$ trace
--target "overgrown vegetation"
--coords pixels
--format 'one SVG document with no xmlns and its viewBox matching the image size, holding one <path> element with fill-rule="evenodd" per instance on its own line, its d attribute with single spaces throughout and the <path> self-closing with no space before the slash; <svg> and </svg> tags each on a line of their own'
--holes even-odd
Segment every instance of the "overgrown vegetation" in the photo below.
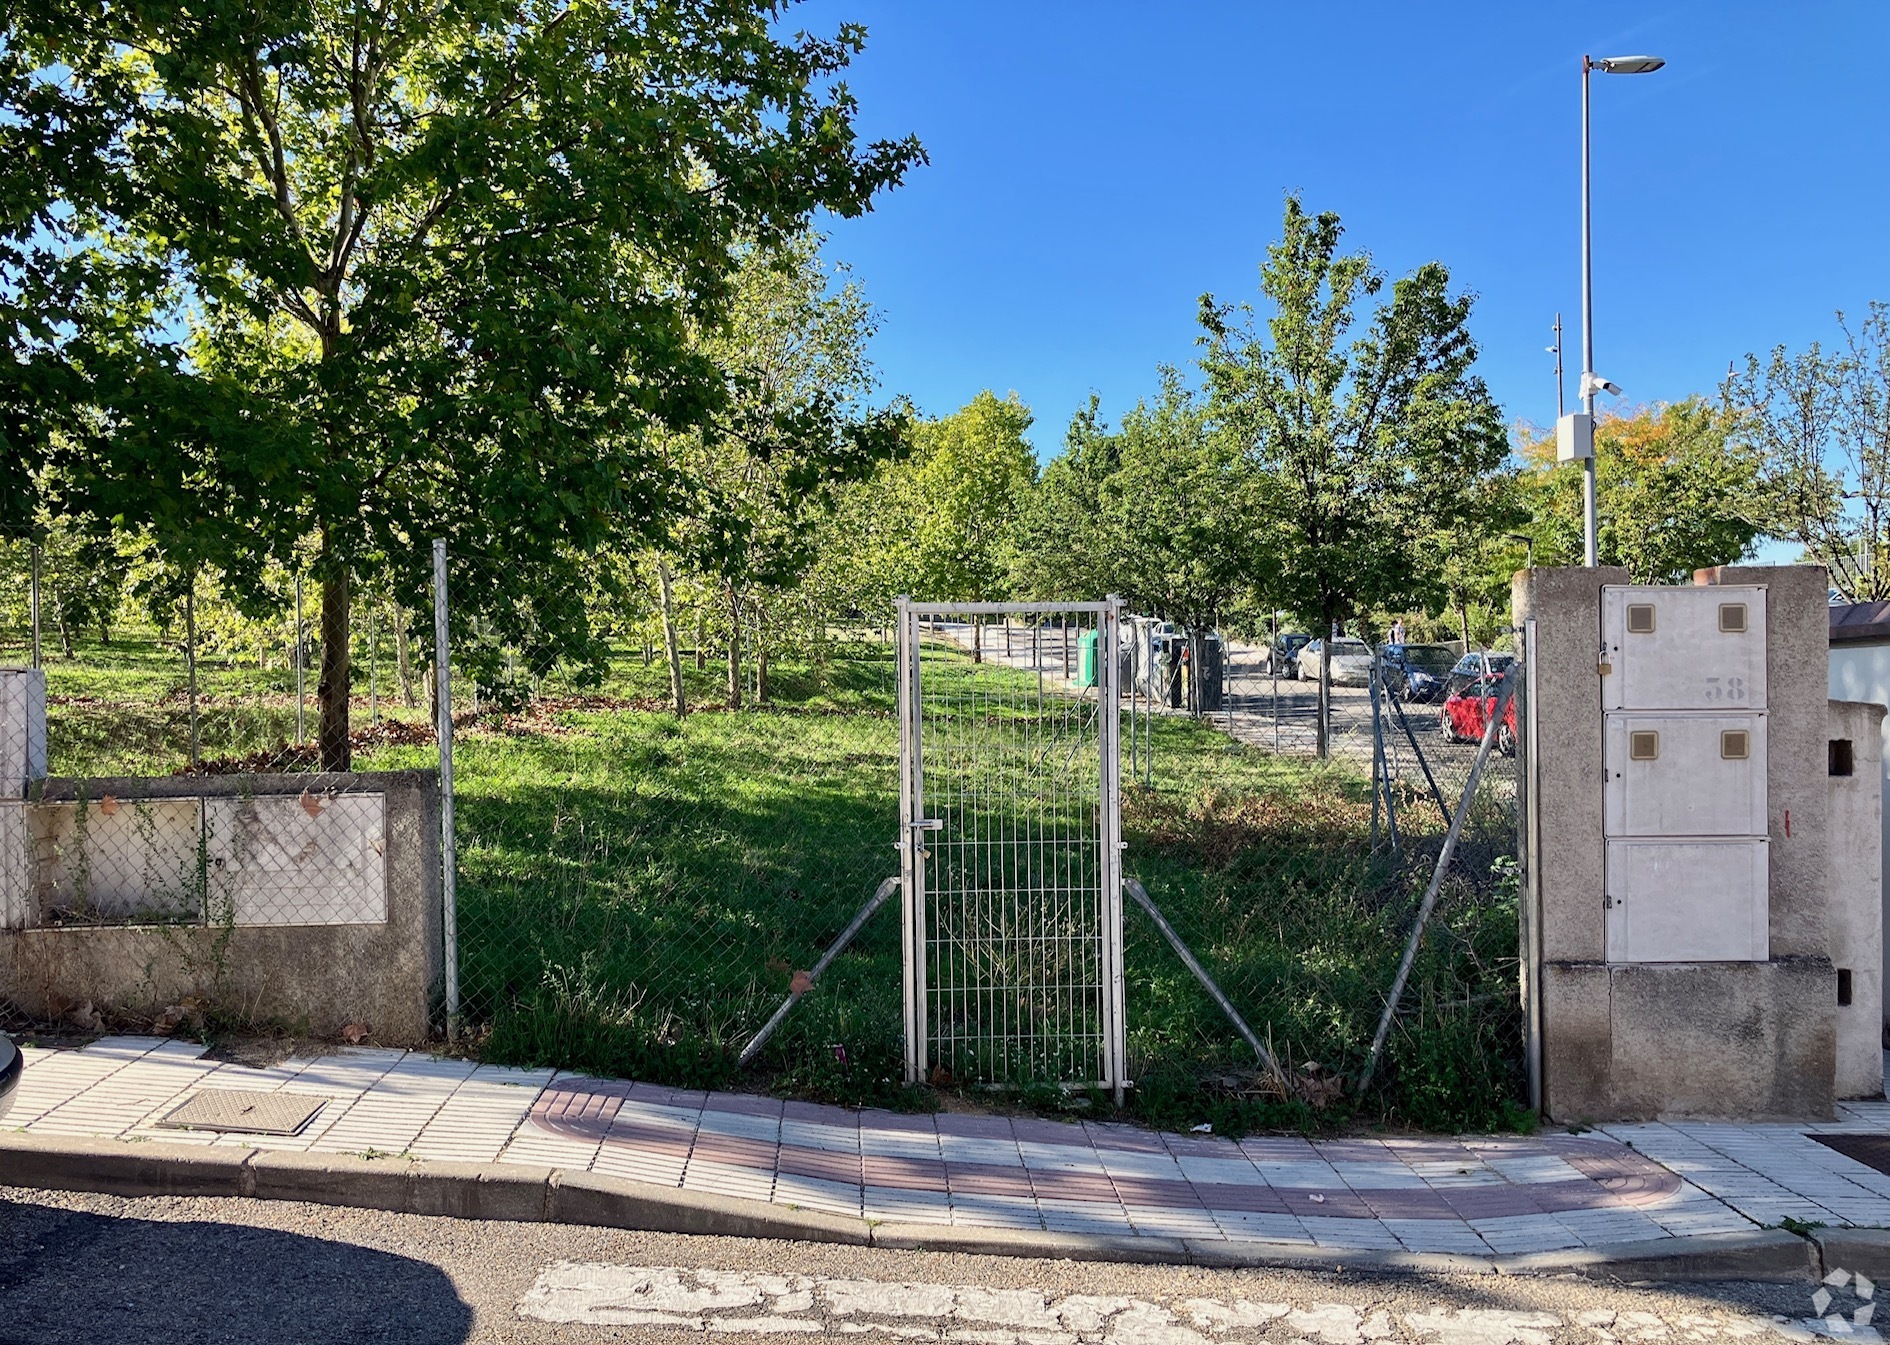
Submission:
<svg viewBox="0 0 1890 1345">
<path fill-rule="evenodd" d="M 683 660 L 693 714 L 667 713 L 668 669 L 634 655 L 614 659 L 607 684 L 583 697 L 546 692 L 534 706 L 463 716 L 456 747 L 462 993 L 482 1056 L 701 1086 L 739 1085 L 734 1054 L 897 864 L 897 734 L 891 649 L 863 632 L 827 644 L 821 657 L 775 664 L 769 705 L 728 712 L 717 698 L 723 670 Z M 1126 793 L 1127 864 L 1287 1066 L 1296 1092 L 1284 1098 L 1258 1072 L 1252 1054 L 1136 908 L 1126 916 L 1132 1111 L 1164 1127 L 1211 1123 L 1217 1132 L 1369 1122 L 1471 1130 L 1516 1123 L 1521 1092 L 1514 890 L 1491 861 L 1506 846 L 1507 804 L 1493 793 L 1429 931 L 1379 1083 L 1363 1102 L 1350 1096 L 1437 840 L 1408 830 L 1402 865 L 1372 854 L 1370 789 L 1351 770 L 1253 750 L 1179 716 L 1153 724 L 1154 780 Z M 757 1062 L 775 1091 L 847 1101 L 924 1107 L 927 1095 L 902 1085 L 898 914 L 887 908 L 834 964 Z M 144 632 L 128 632 L 111 646 L 50 664 L 56 769 L 137 772 L 176 766 L 185 727 L 167 707 L 177 701 L 176 658 Z M 293 724 L 293 695 L 276 673 L 227 669 L 203 674 L 204 699 L 255 706 L 254 735 L 227 744 L 249 750 Z M 393 734 L 360 750 L 363 769 L 433 766 L 434 746 Z M 935 676 L 1018 680 L 1017 671 L 948 658 L 931 665 Z M 1101 1106 L 1106 1101 L 1035 1089 L 1018 1100 L 1038 1107 Z"/>
</svg>

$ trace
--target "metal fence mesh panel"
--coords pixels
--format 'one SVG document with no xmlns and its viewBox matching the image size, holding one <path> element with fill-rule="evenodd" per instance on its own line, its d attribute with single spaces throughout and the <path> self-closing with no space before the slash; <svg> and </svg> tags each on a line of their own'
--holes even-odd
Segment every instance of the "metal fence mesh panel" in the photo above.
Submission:
<svg viewBox="0 0 1890 1345">
<path fill-rule="evenodd" d="M 1113 750 L 1116 684 L 1110 614 L 1094 609 L 1000 615 L 997 621 L 948 607 L 912 608 L 916 679 L 912 729 L 918 747 L 912 822 L 921 910 L 924 1062 L 933 1081 L 1114 1083 L 1113 970 L 1119 958 L 1120 908 L 1109 889 L 1115 869 L 1105 855 L 1106 811 L 1116 807 L 1106 754 Z"/>
<path fill-rule="evenodd" d="M 1474 715 L 1454 722 L 1438 697 L 1349 669 L 1331 685 L 1328 750 L 1316 756 L 1318 683 L 1294 675 L 1263 637 L 1193 632 L 1124 613 L 1116 642 L 1094 606 L 942 617 L 915 641 L 922 793 L 902 820 L 900 677 L 894 615 L 849 611 L 804 593 L 736 595 L 704 577 L 628 572 L 617 589 L 586 598 L 591 644 L 585 658 L 534 656 L 530 613 L 509 611 L 503 558 L 447 556 L 459 1014 L 468 1048 L 490 1059 L 626 1074 L 694 1087 L 738 1082 L 737 1056 L 792 993 L 795 1005 L 749 1063 L 748 1083 L 802 1096 L 893 1100 L 912 1076 L 942 1083 L 1131 1082 L 1144 1115 L 1191 1122 L 1223 1105 L 1330 1106 L 1361 1066 L 1414 913 L 1476 753 Z M 241 603 L 210 574 L 168 577 L 131 555 L 120 578 L 70 539 L 0 536 L 0 666 L 32 668 L 31 549 L 41 545 L 39 648 L 46 698 L 44 760 L 16 727 L 0 728 L 0 917 L 8 923 L 215 923 L 244 903 L 245 918 L 284 923 L 366 918 L 376 898 L 360 884 L 372 827 L 319 771 L 320 583 L 284 572 Z M 1483 776 L 1375 1085 L 1385 1115 L 1422 1124 L 1485 1124 L 1522 1091 L 1515 910 L 1518 770 L 1505 740 Z M 355 579 L 348 627 L 352 763 L 357 771 L 439 768 L 430 543 Z M 921 1069 L 911 1057 L 902 922 L 882 909 L 807 989 L 807 976 L 900 862 L 908 835 L 925 845 Z M 245 821 L 179 779 L 182 799 L 103 797 L 104 778 L 277 774 L 307 781 Z M 1290 1098 L 1141 912 L 1122 913 L 1117 873 L 1135 876 L 1230 1001 L 1288 1068 Z M 258 876 L 295 847 L 322 860 L 295 880 Z M 29 776 L 68 782 L 29 820 Z M 1111 770 L 1120 775 L 1120 817 L 1104 806 Z M 2 695 L 32 680 L 0 673 Z M 305 790 L 328 821 L 297 807 Z"/>
</svg>

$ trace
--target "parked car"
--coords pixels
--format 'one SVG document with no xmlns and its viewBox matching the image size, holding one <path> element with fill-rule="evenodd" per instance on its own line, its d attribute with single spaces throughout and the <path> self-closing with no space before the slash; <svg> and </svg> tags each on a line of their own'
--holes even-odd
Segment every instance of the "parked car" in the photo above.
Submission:
<svg viewBox="0 0 1890 1345">
<path fill-rule="evenodd" d="M 1431 644 L 1387 644 L 1380 648 L 1380 664 L 1383 683 L 1388 693 L 1408 703 L 1435 703 L 1443 698 L 1445 685 L 1457 661 L 1457 655 L 1446 646 Z"/>
<path fill-rule="evenodd" d="M 23 1072 L 23 1058 L 18 1050 L 7 1037 L 0 1033 L 0 1117 L 4 1117 L 11 1105 Z"/>
<path fill-rule="evenodd" d="M 1446 684 L 1444 702 L 1440 710 L 1439 723 L 1441 735 L 1449 742 L 1480 742 L 1494 710 L 1503 676 L 1514 662 L 1514 655 L 1499 653 L 1473 653 L 1464 655 L 1453 669 Z M 1512 695 L 1497 731 L 1495 747 L 1505 755 L 1514 755 L 1516 748 L 1516 704 Z"/>
<path fill-rule="evenodd" d="M 1271 650 L 1268 658 L 1278 661 L 1280 675 L 1290 678 L 1299 677 L 1297 659 L 1300 652 L 1312 640 L 1309 635 L 1302 633 L 1284 633 L 1278 636 L 1278 642 Z"/>
<path fill-rule="evenodd" d="M 1334 685 L 1369 685 L 1374 657 L 1370 647 L 1357 638 L 1341 637 L 1331 641 L 1329 678 Z M 1308 642 L 1300 649 L 1296 660 L 1298 680 L 1317 682 L 1320 675 L 1319 666 L 1323 641 L 1315 639 Z"/>
</svg>

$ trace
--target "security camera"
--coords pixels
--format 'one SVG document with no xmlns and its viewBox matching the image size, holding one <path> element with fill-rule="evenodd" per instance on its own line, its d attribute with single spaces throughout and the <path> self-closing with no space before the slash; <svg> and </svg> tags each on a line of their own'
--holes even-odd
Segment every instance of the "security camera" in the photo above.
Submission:
<svg viewBox="0 0 1890 1345">
<path fill-rule="evenodd" d="M 1603 392 L 1617 396 L 1621 394 L 1621 389 L 1615 384 L 1597 374 L 1583 374 L 1584 395 L 1596 392 Z"/>
</svg>

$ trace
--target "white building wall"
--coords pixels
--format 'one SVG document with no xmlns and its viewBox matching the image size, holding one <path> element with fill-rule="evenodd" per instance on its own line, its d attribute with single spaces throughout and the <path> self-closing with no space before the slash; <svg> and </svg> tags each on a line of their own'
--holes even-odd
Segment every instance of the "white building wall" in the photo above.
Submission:
<svg viewBox="0 0 1890 1345">
<path fill-rule="evenodd" d="M 1831 646 L 1829 655 L 1828 694 L 1831 700 L 1868 702 L 1890 708 L 1890 643 L 1842 642 Z M 1890 928 L 1890 810 L 1885 810 L 1882 828 L 1885 871 L 1881 890 L 1885 923 L 1881 928 Z M 1890 718 L 1886 718 L 1880 737 L 1880 754 L 1884 783 L 1890 786 Z M 1890 986 L 1890 961 L 1880 969 L 1883 985 Z"/>
</svg>

